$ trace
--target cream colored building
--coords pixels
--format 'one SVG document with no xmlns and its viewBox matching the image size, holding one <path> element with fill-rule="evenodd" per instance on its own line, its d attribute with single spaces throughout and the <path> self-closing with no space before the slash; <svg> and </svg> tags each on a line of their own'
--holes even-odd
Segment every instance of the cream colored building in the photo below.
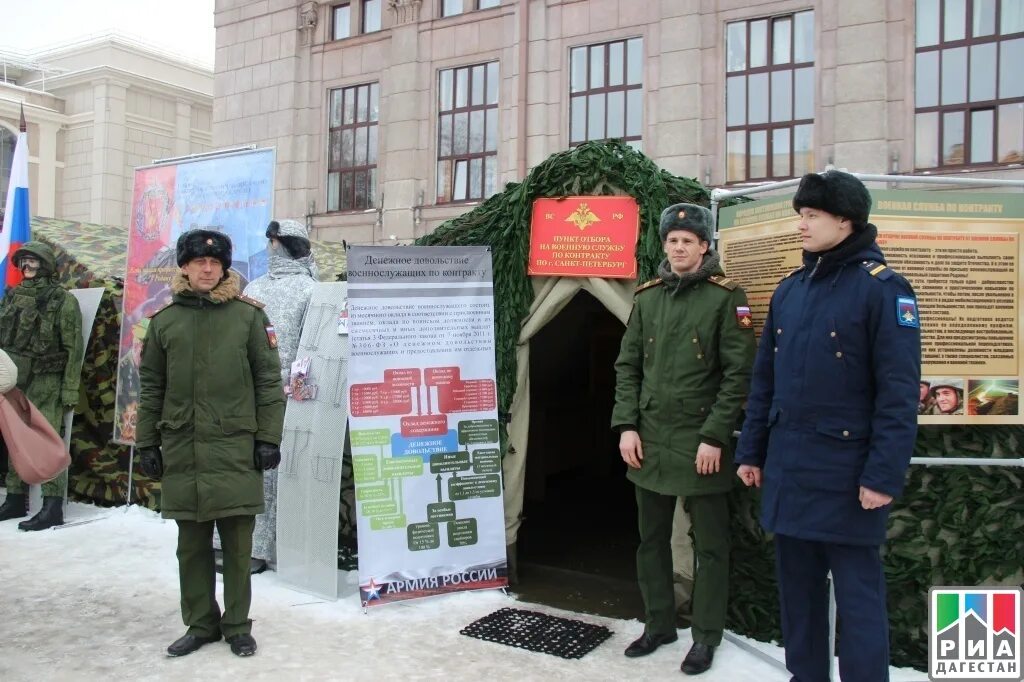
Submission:
<svg viewBox="0 0 1024 682">
<path fill-rule="evenodd" d="M 24 106 L 29 144 L 29 173 L 32 214 L 93 223 L 127 225 L 135 167 L 149 164 L 158 159 L 211 150 L 213 74 L 209 67 L 152 48 L 125 37 L 107 34 L 30 55 L 0 53 L 0 192 L 5 196 L 12 148 L 18 129 L 20 107 Z"/>
<path fill-rule="evenodd" d="M 351 0 L 332 2 L 289 0 L 218 0 L 213 139 L 218 148 L 250 143 L 277 147 L 276 212 L 281 216 L 308 216 L 322 239 L 345 238 L 355 243 L 409 241 L 524 175 L 546 157 L 584 139 L 625 136 L 665 169 L 715 186 L 790 177 L 831 164 L 854 171 L 1021 178 L 1024 143 L 1024 4 L 1017 0 L 768 0 Z"/>
</svg>

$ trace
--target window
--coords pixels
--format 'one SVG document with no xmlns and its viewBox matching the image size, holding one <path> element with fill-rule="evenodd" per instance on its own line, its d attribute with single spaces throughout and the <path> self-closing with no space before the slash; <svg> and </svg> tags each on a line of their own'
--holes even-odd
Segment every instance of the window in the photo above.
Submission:
<svg viewBox="0 0 1024 682">
<path fill-rule="evenodd" d="M 1024 60 L 1024 2 L 1020 0 L 918 0 L 916 14 L 915 134 L 915 168 L 937 168 L 1024 162 L 1024 78 L 1020 75 Z"/>
<path fill-rule="evenodd" d="M 642 83 L 644 60 L 641 38 L 572 48 L 570 52 L 570 145 L 577 145 L 589 140 L 623 139 L 637 150 L 641 149 L 642 113 L 643 88 Z"/>
<path fill-rule="evenodd" d="M 351 9 L 350 4 L 334 5 L 331 10 L 332 14 L 332 22 L 331 26 L 332 36 L 332 40 L 339 40 L 351 36 Z"/>
<path fill-rule="evenodd" d="M 456 15 L 476 9 L 485 9 L 499 6 L 501 0 L 442 0 L 442 17 L 447 17 Z"/>
<path fill-rule="evenodd" d="M 379 84 L 373 83 L 332 90 L 330 94 L 329 135 L 329 166 L 327 196 L 327 211 L 365 210 L 376 206 L 378 139 L 378 116 Z"/>
<path fill-rule="evenodd" d="M 498 96 L 500 83 L 498 61 L 444 70 L 439 73 L 437 203 L 476 200 L 488 197 L 497 191 Z"/>
<path fill-rule="evenodd" d="M 729 23 L 726 29 L 726 181 L 731 182 L 795 177 L 814 170 L 814 107 L 815 103 L 814 24 L 813 10 L 788 15 Z"/>
<path fill-rule="evenodd" d="M 367 33 L 375 32 L 381 30 L 381 0 L 362 0 L 362 10 L 361 33 Z"/>
</svg>

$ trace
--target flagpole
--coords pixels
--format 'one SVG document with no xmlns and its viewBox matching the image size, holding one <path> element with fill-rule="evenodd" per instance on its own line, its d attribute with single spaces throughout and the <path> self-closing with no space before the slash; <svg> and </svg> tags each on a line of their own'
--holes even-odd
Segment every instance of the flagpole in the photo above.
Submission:
<svg viewBox="0 0 1024 682">
<path fill-rule="evenodd" d="M 31 240 L 28 176 L 28 150 L 27 127 L 24 110 L 24 101 L 20 105 L 19 129 L 12 159 L 11 170 L 4 207 L 3 226 L 0 230 L 0 298 L 10 288 L 17 285 L 21 280 L 20 274 L 13 267 L 11 260 L 15 251 L 24 243 Z"/>
</svg>

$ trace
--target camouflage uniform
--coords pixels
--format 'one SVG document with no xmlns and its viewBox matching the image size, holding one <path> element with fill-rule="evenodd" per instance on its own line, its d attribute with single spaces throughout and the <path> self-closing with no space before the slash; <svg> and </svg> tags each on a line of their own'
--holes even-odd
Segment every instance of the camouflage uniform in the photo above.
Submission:
<svg viewBox="0 0 1024 682">
<path fill-rule="evenodd" d="M 18 387 L 40 411 L 55 430 L 60 434 L 64 411 L 77 405 L 83 352 L 81 313 L 76 299 L 56 282 L 56 260 L 53 250 L 45 243 L 32 241 L 24 244 L 15 254 L 15 259 L 26 254 L 37 257 L 42 265 L 39 275 L 9 290 L 0 303 L 0 346 L 6 350 L 18 368 Z M 64 497 L 67 475 L 67 470 L 41 485 L 43 497 Z M 28 488 L 11 466 L 6 477 L 7 494 L 24 494 Z"/>
</svg>

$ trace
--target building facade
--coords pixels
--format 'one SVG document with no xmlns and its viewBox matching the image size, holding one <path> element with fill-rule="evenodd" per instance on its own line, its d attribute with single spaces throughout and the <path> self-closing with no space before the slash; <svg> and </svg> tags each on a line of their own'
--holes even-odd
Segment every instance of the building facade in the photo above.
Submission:
<svg viewBox="0 0 1024 682">
<path fill-rule="evenodd" d="M 209 67 L 163 52 L 121 36 L 109 35 L 84 40 L 30 55 L 0 53 L 3 69 L 0 84 L 0 196 L 5 196 L 20 111 L 24 106 L 29 144 L 29 183 L 33 215 L 104 224 L 128 225 L 135 168 L 158 159 L 208 151 L 212 145 L 213 72 Z"/>
<path fill-rule="evenodd" d="M 282 217 L 306 217 L 323 239 L 344 239 L 356 243 L 405 243 L 419 236 L 524 176 L 550 155 L 589 139 L 622 138 L 670 171 L 718 187 L 789 178 L 832 165 L 856 172 L 1024 178 L 1024 4 L 1019 0 L 465 0 L 218 0 L 213 139 L 215 147 L 255 144 L 277 148 L 275 212 Z"/>
</svg>

